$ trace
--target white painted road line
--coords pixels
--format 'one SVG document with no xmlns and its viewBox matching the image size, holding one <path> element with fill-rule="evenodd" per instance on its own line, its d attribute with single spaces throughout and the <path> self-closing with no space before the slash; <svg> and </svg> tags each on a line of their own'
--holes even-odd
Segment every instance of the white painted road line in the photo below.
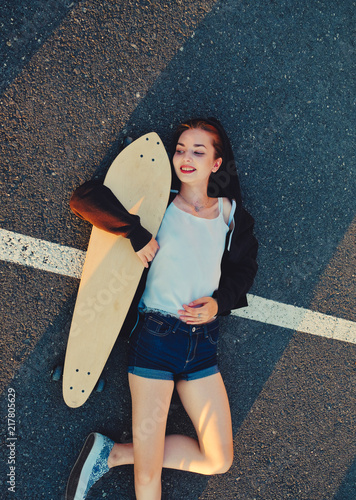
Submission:
<svg viewBox="0 0 356 500">
<path fill-rule="evenodd" d="M 302 308 L 278 302 L 249 294 L 248 297 L 249 307 L 236 310 L 232 312 L 233 315 L 271 325 L 356 344 L 356 322 L 350 321 Z M 1 229 L 0 230 L 0 260 L 6 261 L 80 279 L 85 257 L 85 252 L 72 248 Z"/>
<path fill-rule="evenodd" d="M 236 316 L 297 331 L 348 342 L 356 344 L 356 322 L 351 321 L 327 315 L 314 311 L 282 303 L 248 294 L 248 299 L 249 307 L 235 310 L 231 313 Z"/>
<path fill-rule="evenodd" d="M 85 252 L 79 250 L 43 240 L 37 239 L 24 235 L 0 229 L 0 259 L 6 261 L 55 273 L 71 277 L 80 278 L 85 258 Z"/>
</svg>

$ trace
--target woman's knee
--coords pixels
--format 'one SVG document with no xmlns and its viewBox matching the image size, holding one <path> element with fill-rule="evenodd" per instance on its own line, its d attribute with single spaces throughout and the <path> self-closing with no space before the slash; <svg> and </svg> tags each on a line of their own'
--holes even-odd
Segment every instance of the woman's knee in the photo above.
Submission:
<svg viewBox="0 0 356 500">
<path fill-rule="evenodd" d="M 148 486 L 154 483 L 159 483 L 161 479 L 161 468 L 157 467 L 155 468 L 147 466 L 143 468 L 141 467 L 135 468 L 134 477 L 135 475 L 135 481 L 136 485 L 144 487 L 144 486 Z"/>
<path fill-rule="evenodd" d="M 233 456 L 231 453 L 231 456 L 226 457 L 224 461 L 220 463 L 217 471 L 216 474 L 221 474 L 225 473 L 231 468 L 233 461 Z"/>
<path fill-rule="evenodd" d="M 233 462 L 233 451 L 231 450 L 226 450 L 225 452 L 219 455 L 215 455 L 210 461 L 211 475 L 218 474 L 222 474 L 227 472 L 230 468 Z"/>
</svg>

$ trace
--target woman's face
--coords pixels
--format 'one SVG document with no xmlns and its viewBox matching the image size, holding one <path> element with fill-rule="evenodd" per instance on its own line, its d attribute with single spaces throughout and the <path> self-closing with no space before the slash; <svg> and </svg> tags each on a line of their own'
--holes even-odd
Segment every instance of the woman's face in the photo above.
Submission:
<svg viewBox="0 0 356 500">
<path fill-rule="evenodd" d="M 208 182 L 211 173 L 217 171 L 221 164 L 222 158 L 215 158 L 216 152 L 213 143 L 213 136 L 211 133 L 201 129 L 189 129 L 182 133 L 177 142 L 176 151 L 173 157 L 173 163 L 177 176 L 181 182 L 198 184 Z"/>
</svg>

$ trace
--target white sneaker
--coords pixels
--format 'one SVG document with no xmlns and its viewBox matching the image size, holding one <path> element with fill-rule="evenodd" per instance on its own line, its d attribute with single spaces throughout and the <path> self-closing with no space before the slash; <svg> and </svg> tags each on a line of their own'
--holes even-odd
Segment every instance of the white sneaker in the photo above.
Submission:
<svg viewBox="0 0 356 500">
<path fill-rule="evenodd" d="M 70 474 L 67 485 L 65 500 L 84 500 L 89 490 L 93 485 L 97 481 L 106 473 L 110 470 L 107 463 L 109 455 L 114 444 L 112 440 L 98 433 L 91 433 L 88 437 Z"/>
</svg>

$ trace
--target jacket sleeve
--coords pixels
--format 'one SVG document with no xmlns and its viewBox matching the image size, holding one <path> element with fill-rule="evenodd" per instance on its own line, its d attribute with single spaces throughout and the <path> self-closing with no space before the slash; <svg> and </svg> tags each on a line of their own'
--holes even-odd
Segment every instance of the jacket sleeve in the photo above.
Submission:
<svg viewBox="0 0 356 500">
<path fill-rule="evenodd" d="M 78 187 L 74 192 L 70 200 L 70 207 L 74 214 L 99 228 L 114 234 L 122 236 L 130 240 L 135 252 L 139 251 L 142 248 L 151 240 L 152 234 L 141 225 L 139 216 L 130 214 L 115 196 L 109 188 L 105 186 L 99 181 L 91 180 Z"/>
<path fill-rule="evenodd" d="M 218 315 L 227 315 L 234 309 L 247 306 L 247 300 L 246 295 L 253 283 L 258 267 L 256 259 L 257 255 L 258 245 L 257 241 L 253 234 L 254 220 L 250 214 L 243 208 L 241 216 L 239 219 L 239 227 L 235 228 L 232 238 L 230 250 L 225 249 L 221 265 L 221 276 L 218 289 L 214 292 L 213 297 L 218 301 Z"/>
</svg>

